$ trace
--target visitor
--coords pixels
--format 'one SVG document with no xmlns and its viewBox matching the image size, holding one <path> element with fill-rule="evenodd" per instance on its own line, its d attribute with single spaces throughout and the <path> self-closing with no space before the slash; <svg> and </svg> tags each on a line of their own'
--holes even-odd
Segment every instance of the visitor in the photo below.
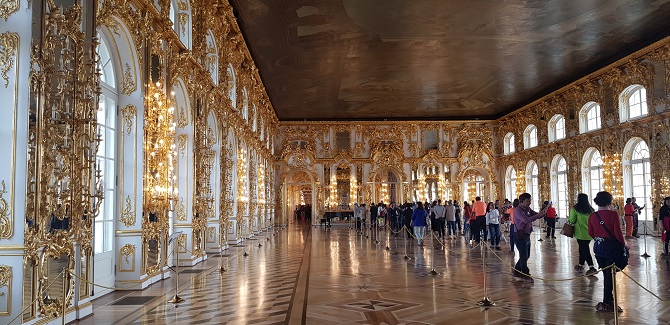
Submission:
<svg viewBox="0 0 670 325">
<path fill-rule="evenodd" d="M 532 222 L 546 216 L 546 207 L 538 213 L 530 208 L 531 202 L 531 195 L 528 193 L 524 193 L 519 196 L 519 204 L 515 209 L 513 215 L 516 227 L 516 234 L 515 243 L 519 251 L 519 259 L 516 264 L 513 276 L 522 278 L 525 281 L 530 282 L 534 282 L 530 275 L 530 271 L 527 265 L 528 257 L 529 259 L 531 245 L 530 236 L 533 229 Z"/>
<path fill-rule="evenodd" d="M 661 206 L 659 214 L 659 218 L 663 229 L 662 237 L 663 247 L 663 251 L 661 254 L 662 257 L 668 257 L 669 255 L 668 248 L 670 240 L 670 197 L 665 197 L 663 201 L 663 205 Z"/>
<path fill-rule="evenodd" d="M 545 218 L 546 226 L 546 238 L 556 238 L 555 235 L 555 231 L 557 215 L 556 209 L 553 206 L 553 202 L 551 201 L 545 201 L 544 203 L 547 207 L 547 213 Z"/>
<path fill-rule="evenodd" d="M 456 239 L 457 237 L 456 219 L 455 214 L 456 210 L 454 205 L 451 200 L 449 200 L 446 207 L 445 208 L 445 216 L 447 231 L 447 239 Z"/>
<path fill-rule="evenodd" d="M 486 224 L 488 225 L 490 237 L 490 246 L 492 249 L 501 250 L 500 245 L 501 234 L 500 223 L 500 215 L 499 211 L 492 202 L 489 202 L 487 207 L 486 220 Z"/>
<path fill-rule="evenodd" d="M 584 271 L 583 265 L 586 263 L 589 267 L 585 274 L 589 276 L 597 274 L 593 260 L 590 247 L 591 238 L 588 233 L 588 221 L 593 209 L 589 203 L 587 194 L 581 193 L 577 195 L 577 202 L 570 211 L 568 222 L 574 226 L 574 237 L 577 241 L 579 249 L 579 255 L 578 264 L 574 266 L 575 271 L 580 273 Z"/>
<path fill-rule="evenodd" d="M 412 225 L 414 230 L 414 234 L 416 237 L 418 242 L 418 246 L 423 247 L 423 239 L 425 235 L 427 212 L 424 208 L 424 204 L 419 201 L 417 204 L 417 208 L 413 211 L 412 216 Z"/>
<path fill-rule="evenodd" d="M 618 245 L 626 245 L 622 232 L 619 214 L 609 208 L 613 199 L 611 194 L 605 191 L 597 192 L 597 194 L 594 200 L 599 209 L 590 215 L 588 223 L 588 235 L 595 239 L 594 248 L 597 261 L 603 273 L 604 279 L 604 286 L 603 301 L 596 305 L 596 311 L 611 312 L 615 311 L 613 292 L 612 267 L 607 267 L 614 263 L 614 254 L 620 252 Z M 602 254 L 597 253 L 596 245 L 603 245 Z M 621 308 L 616 306 L 617 312 L 622 312 Z"/>
</svg>

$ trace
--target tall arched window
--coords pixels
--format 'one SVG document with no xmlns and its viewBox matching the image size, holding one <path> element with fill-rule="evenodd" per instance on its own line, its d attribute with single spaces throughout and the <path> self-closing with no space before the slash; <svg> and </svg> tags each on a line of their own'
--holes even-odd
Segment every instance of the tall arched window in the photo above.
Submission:
<svg viewBox="0 0 670 325">
<path fill-rule="evenodd" d="M 513 166 L 509 165 L 507 169 L 505 176 L 505 195 L 512 200 L 517 197 L 516 188 L 516 176 L 517 178 L 516 172 Z"/>
<path fill-rule="evenodd" d="M 219 81 L 218 70 L 219 72 L 218 48 L 216 43 L 216 39 L 212 31 L 208 29 L 206 36 L 206 54 L 205 65 L 207 69 L 210 73 L 212 80 L 218 87 Z"/>
<path fill-rule="evenodd" d="M 566 136 L 565 123 L 565 119 L 562 115 L 558 114 L 551 118 L 548 124 L 549 138 L 549 142 L 553 142 L 564 139 Z"/>
<path fill-rule="evenodd" d="M 530 125 L 525 129 L 524 134 L 524 149 L 527 149 L 535 147 L 538 145 L 537 132 L 537 127 L 534 125 Z"/>
<path fill-rule="evenodd" d="M 249 98 L 248 93 L 246 87 L 244 87 L 242 91 L 243 99 L 243 105 L 242 116 L 245 121 L 248 121 L 249 103 Z"/>
<path fill-rule="evenodd" d="M 626 88 L 619 96 L 620 114 L 620 121 L 622 122 L 641 117 L 646 116 L 648 113 L 646 89 L 640 85 L 633 85 Z"/>
<path fill-rule="evenodd" d="M 173 25 L 173 29 L 178 36 L 183 45 L 190 50 L 192 49 L 191 44 L 191 32 L 192 30 L 190 1 L 186 0 L 170 0 L 170 15 L 169 17 Z"/>
<path fill-rule="evenodd" d="M 637 205 L 646 207 L 639 216 L 640 220 L 652 221 L 652 202 L 650 162 L 650 154 L 649 149 L 645 141 L 640 138 L 632 138 L 625 147 L 623 160 L 624 174 L 624 189 L 625 197 L 635 197 Z"/>
<path fill-rule="evenodd" d="M 600 110 L 601 109 L 599 104 L 595 102 L 590 102 L 583 106 L 579 113 L 580 133 L 591 132 L 589 131 L 597 130 L 601 128 Z"/>
<path fill-rule="evenodd" d="M 567 217 L 569 213 L 567 197 L 567 190 L 568 186 L 567 181 L 567 164 L 565 159 L 560 155 L 556 155 L 553 160 L 551 167 L 551 177 L 552 197 L 553 204 L 556 209 L 559 216 L 562 217 Z"/>
<path fill-rule="evenodd" d="M 531 205 L 531 209 L 538 211 L 538 207 L 537 203 L 539 198 L 539 183 L 538 178 L 539 172 L 537 164 L 532 160 L 528 162 L 526 169 L 526 191 L 531 195 L 533 199 Z M 514 198 L 509 199 L 513 200 Z"/>
<path fill-rule="evenodd" d="M 99 34 L 100 43 L 98 49 L 98 53 L 100 57 L 99 66 L 101 73 L 101 94 L 99 100 L 97 113 L 98 131 L 102 140 L 97 151 L 95 168 L 101 170 L 105 190 L 99 216 L 94 220 L 94 254 L 100 254 L 111 252 L 114 248 L 114 217 L 116 213 L 115 209 L 117 200 L 115 188 L 116 182 L 116 116 L 118 96 L 113 58 L 110 54 L 108 39 L 104 35 Z"/>
<path fill-rule="evenodd" d="M 505 135 L 504 140 L 504 154 L 510 154 L 514 152 L 515 152 L 514 138 L 514 134 L 510 132 Z"/>
<path fill-rule="evenodd" d="M 603 162 L 600 154 L 598 150 L 594 148 L 588 148 L 586 151 L 582 160 L 583 187 L 582 192 L 588 194 L 590 202 L 592 202 L 592 200 L 598 192 L 603 191 Z"/>
<path fill-rule="evenodd" d="M 236 85 L 236 80 L 235 71 L 231 63 L 228 67 L 227 70 L 227 89 L 228 97 L 231 101 L 233 109 L 237 108 Z"/>
</svg>

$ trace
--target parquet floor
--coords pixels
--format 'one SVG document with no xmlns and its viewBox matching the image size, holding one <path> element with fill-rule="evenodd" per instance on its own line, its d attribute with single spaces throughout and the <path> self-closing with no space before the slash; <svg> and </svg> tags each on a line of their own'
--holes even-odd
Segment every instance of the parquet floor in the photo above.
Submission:
<svg viewBox="0 0 670 325">
<path fill-rule="evenodd" d="M 415 241 L 389 236 L 388 230 L 380 232 L 378 244 L 344 225 L 325 229 L 294 224 L 274 234 L 248 241 L 223 253 L 223 257 L 215 257 L 180 275 L 180 295 L 186 302 L 176 305 L 165 302 L 174 295 L 174 280 L 163 281 L 141 292 L 115 292 L 94 301 L 94 314 L 77 324 L 417 324 L 613 324 L 614 314 L 596 312 L 594 307 L 602 298 L 603 274 L 588 278 L 574 272 L 573 267 L 577 257 L 577 241 L 562 236 L 538 242 L 540 231 L 534 231 L 529 267 L 536 281 L 532 284 L 515 280 L 509 275 L 516 256 L 509 253 L 509 245 L 504 242 L 502 251 L 485 250 L 483 256 L 481 247 L 470 248 L 463 237 L 445 242 L 445 249 L 436 241 L 427 240 L 425 248 L 417 247 Z M 625 311 L 619 315 L 619 324 L 670 324 L 670 304 L 662 300 L 670 300 L 670 260 L 659 257 L 661 246 L 659 238 L 648 236 L 646 251 L 652 256 L 646 259 L 640 256 L 645 250 L 643 239 L 628 239 L 632 257 L 626 271 L 639 285 L 619 273 L 617 280 L 619 304 Z M 122 304 L 125 298 L 144 295 L 148 301 L 137 304 Z M 487 297 L 497 305 L 489 308 L 480 307 L 477 303 Z M 226 268 L 226 272 L 219 273 L 220 263 Z M 486 290 L 484 282 L 484 264 L 486 264 Z M 659 296 L 655 297 L 640 286 Z"/>
</svg>

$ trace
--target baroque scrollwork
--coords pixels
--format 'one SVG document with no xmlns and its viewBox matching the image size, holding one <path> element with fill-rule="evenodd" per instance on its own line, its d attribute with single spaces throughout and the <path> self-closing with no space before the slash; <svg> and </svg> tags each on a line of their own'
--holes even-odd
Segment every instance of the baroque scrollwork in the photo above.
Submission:
<svg viewBox="0 0 670 325">
<path fill-rule="evenodd" d="M 119 220 L 125 225 L 129 227 L 135 224 L 136 220 L 135 211 L 134 211 L 130 196 L 127 196 L 125 201 L 125 205 L 124 206 L 123 211 Z"/>
<path fill-rule="evenodd" d="M 17 55 L 19 43 L 19 35 L 16 33 L 10 32 L 0 33 L 0 74 L 5 82 L 5 88 L 7 88 L 9 84 L 9 78 L 8 73 L 15 64 L 14 60 L 15 60 Z M 0 13 L 2 13 L 2 9 L 0 9 Z"/>
<path fill-rule="evenodd" d="M 126 132 L 129 136 L 131 133 L 132 128 L 133 124 L 133 120 L 136 116 L 137 110 L 135 106 L 131 105 L 126 105 L 125 107 L 121 109 L 121 111 L 123 119 L 123 123 L 125 127 L 126 131 Z"/>
<path fill-rule="evenodd" d="M 125 95 L 131 95 L 137 88 L 137 86 L 134 80 L 130 65 L 126 62 L 125 69 L 123 76 L 122 89 L 122 93 Z"/>
<path fill-rule="evenodd" d="M 9 16 L 18 11 L 20 6 L 20 0 L 1 0 L 0 3 L 0 18 L 2 18 L 6 21 L 8 20 Z"/>
<path fill-rule="evenodd" d="M 13 222 L 10 217 L 10 207 L 6 200 L 3 198 L 3 194 L 6 193 L 5 181 L 3 180 L 1 184 L 2 186 L 2 190 L 0 190 L 0 239 L 7 239 L 11 237 L 13 233 Z"/>
<path fill-rule="evenodd" d="M 119 250 L 119 272 L 135 272 L 135 266 L 136 246 L 132 244 L 124 244 Z"/>
</svg>

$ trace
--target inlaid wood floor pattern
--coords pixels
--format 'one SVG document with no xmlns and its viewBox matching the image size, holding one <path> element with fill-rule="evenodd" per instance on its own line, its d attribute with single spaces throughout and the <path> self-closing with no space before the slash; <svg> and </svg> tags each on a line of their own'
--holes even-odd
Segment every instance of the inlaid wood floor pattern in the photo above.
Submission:
<svg viewBox="0 0 670 325">
<path fill-rule="evenodd" d="M 454 240 L 446 240 L 444 249 L 435 241 L 426 240 L 426 247 L 417 247 L 415 241 L 389 236 L 388 232 L 380 231 L 378 243 L 342 225 L 324 229 L 294 224 L 270 237 L 270 241 L 246 241 L 247 258 L 243 256 L 244 244 L 223 253 L 229 257 L 214 257 L 195 267 L 204 271 L 180 275 L 180 295 L 186 302 L 176 305 L 165 302 L 174 295 L 174 280 L 163 281 L 141 292 L 116 292 L 94 301 L 94 315 L 78 322 L 84 324 L 420 324 L 613 324 L 614 314 L 595 312 L 595 304 L 603 299 L 603 274 L 583 278 L 573 270 L 578 248 L 575 240 L 563 236 L 538 242 L 541 233 L 536 230 L 533 235 L 529 265 L 532 275 L 538 277 L 533 284 L 511 278 L 511 269 L 516 255 L 509 253 L 509 245 L 505 243 L 502 251 L 484 250 L 483 259 L 481 247 L 471 248 L 462 236 Z M 645 250 L 643 238 L 628 240 L 632 253 L 627 273 L 662 299 L 670 301 L 670 259 L 660 258 L 660 238 L 648 236 Z M 619 315 L 619 324 L 670 324 L 670 304 L 655 297 L 620 273 L 617 278 L 618 303 L 625 311 Z M 114 305 L 115 301 L 127 296 L 156 296 L 144 305 Z M 487 297 L 497 305 L 488 308 L 480 307 L 477 303 Z M 220 260 L 228 271 L 220 275 L 218 270 Z M 646 251 L 651 257 L 640 257 Z"/>
</svg>

